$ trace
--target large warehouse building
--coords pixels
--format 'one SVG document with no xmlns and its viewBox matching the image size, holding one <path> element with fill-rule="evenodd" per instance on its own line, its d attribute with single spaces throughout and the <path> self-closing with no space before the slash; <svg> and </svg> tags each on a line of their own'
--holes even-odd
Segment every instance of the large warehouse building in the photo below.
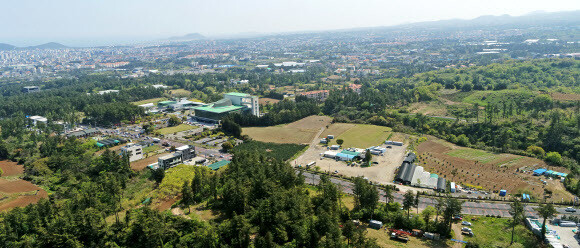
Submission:
<svg viewBox="0 0 580 248">
<path fill-rule="evenodd" d="M 231 113 L 237 113 L 248 112 L 253 115 L 259 116 L 259 101 L 258 97 L 247 94 L 241 93 L 232 92 L 224 95 L 224 99 L 218 101 L 213 103 L 207 104 L 206 106 L 194 107 L 195 117 L 203 121 L 219 122 L 219 120 Z"/>
</svg>

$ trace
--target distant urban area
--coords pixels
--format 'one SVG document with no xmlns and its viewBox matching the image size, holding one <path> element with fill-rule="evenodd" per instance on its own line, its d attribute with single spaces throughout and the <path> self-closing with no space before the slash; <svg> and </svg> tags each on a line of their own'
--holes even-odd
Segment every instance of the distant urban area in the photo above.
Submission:
<svg viewBox="0 0 580 248">
<path fill-rule="evenodd" d="M 580 216 L 577 211 L 580 192 L 580 11 L 571 11 L 512 17 L 486 16 L 470 20 L 437 21 L 385 27 L 263 35 L 218 39 L 195 34 L 135 44 L 94 47 L 71 47 L 55 42 L 25 48 L 0 43 L 0 247 L 471 247 L 580 247 Z"/>
</svg>

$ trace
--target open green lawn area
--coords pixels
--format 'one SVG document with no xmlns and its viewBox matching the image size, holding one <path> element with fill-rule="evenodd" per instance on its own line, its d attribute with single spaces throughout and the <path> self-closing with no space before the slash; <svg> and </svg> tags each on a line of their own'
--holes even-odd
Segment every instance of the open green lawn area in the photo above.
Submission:
<svg viewBox="0 0 580 248">
<path fill-rule="evenodd" d="M 304 151 L 307 145 L 290 144 L 283 144 L 269 143 L 257 141 L 248 141 L 234 147 L 233 152 L 236 153 L 245 151 L 262 153 L 263 154 L 270 157 L 285 161 L 290 159 L 300 152 Z"/>
<path fill-rule="evenodd" d="M 132 104 L 137 105 L 141 105 L 149 103 L 156 103 L 162 101 L 167 100 L 167 98 L 162 97 L 160 98 L 155 98 L 149 99 L 133 102 L 132 103 Z"/>
<path fill-rule="evenodd" d="M 153 152 L 161 149 L 161 146 L 157 145 L 153 145 L 149 146 L 143 148 L 143 153 L 146 154 L 150 152 Z"/>
<path fill-rule="evenodd" d="M 336 144 L 336 140 L 339 139 L 345 140 L 342 146 L 347 148 L 350 147 L 365 148 L 382 144 L 388 137 L 391 133 L 391 128 L 387 127 L 372 125 L 360 124 L 356 125 L 333 139 L 329 145 Z"/>
<path fill-rule="evenodd" d="M 172 127 L 163 128 L 158 130 L 160 134 L 164 135 L 179 132 L 194 129 L 197 127 L 189 125 L 184 124 L 180 124 L 180 125 Z"/>
<path fill-rule="evenodd" d="M 460 158 L 471 160 L 478 161 L 482 163 L 486 163 L 494 160 L 498 158 L 498 155 L 497 155 L 493 153 L 481 150 L 472 149 L 466 148 L 459 148 L 461 149 L 456 149 L 451 151 L 447 153 L 447 155 Z"/>
<path fill-rule="evenodd" d="M 537 93 L 532 91 L 519 90 L 515 90 L 507 89 L 509 90 L 491 91 L 475 91 L 462 99 L 463 102 L 468 103 L 473 103 L 471 104 L 477 103 L 481 106 L 486 106 L 489 102 L 499 104 L 507 99 L 509 99 L 515 102 L 527 100 L 537 95 Z"/>
<path fill-rule="evenodd" d="M 510 246 L 511 236 L 511 228 L 508 228 L 508 218 L 481 217 L 479 216 L 472 220 L 472 217 L 466 216 L 466 220 L 472 223 L 471 228 L 474 234 L 474 237 L 464 237 L 463 240 L 469 242 L 474 242 L 480 245 L 480 247 L 538 247 L 539 241 L 524 225 L 519 225 L 515 228 L 514 239 L 514 245 Z"/>
</svg>

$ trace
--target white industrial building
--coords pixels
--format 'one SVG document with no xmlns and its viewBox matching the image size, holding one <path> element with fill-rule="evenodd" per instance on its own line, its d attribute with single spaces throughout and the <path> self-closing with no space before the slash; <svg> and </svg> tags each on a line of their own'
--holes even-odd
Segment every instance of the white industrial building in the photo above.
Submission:
<svg viewBox="0 0 580 248">
<path fill-rule="evenodd" d="M 27 117 L 31 120 L 32 120 L 32 124 L 35 126 L 40 122 L 46 124 L 47 124 L 47 118 L 40 116 L 29 116 L 31 117 Z"/>
<path fill-rule="evenodd" d="M 123 154 L 127 154 L 130 162 L 136 161 L 142 159 L 143 159 L 143 152 L 142 147 L 143 146 L 132 143 L 130 143 L 125 146 L 121 147 L 121 153 Z"/>
</svg>

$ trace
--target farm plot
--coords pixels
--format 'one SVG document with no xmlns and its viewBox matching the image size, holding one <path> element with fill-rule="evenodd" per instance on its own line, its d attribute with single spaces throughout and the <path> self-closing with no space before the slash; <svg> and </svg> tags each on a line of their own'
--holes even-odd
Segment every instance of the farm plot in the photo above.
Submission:
<svg viewBox="0 0 580 248">
<path fill-rule="evenodd" d="M 29 204 L 38 202 L 41 198 L 45 198 L 48 196 L 47 192 L 35 185 L 29 182 L 20 179 L 12 180 L 0 179 L 0 211 L 8 210 L 17 207 L 23 207 Z"/>
<path fill-rule="evenodd" d="M 24 170 L 23 165 L 19 165 L 15 162 L 9 161 L 3 160 L 5 161 L 0 161 L 0 168 L 2 171 L 3 172 L 1 176 L 4 177 L 14 176 L 22 174 Z"/>
<path fill-rule="evenodd" d="M 249 136 L 253 139 L 261 142 L 295 144 L 307 144 L 311 142 L 320 129 L 330 124 L 332 118 L 325 116 L 310 116 L 289 124 L 270 127 L 257 127 L 243 128 L 243 134 Z"/>
<path fill-rule="evenodd" d="M 433 137 L 430 137 L 428 141 L 421 143 L 417 148 L 418 159 L 417 164 L 423 166 L 425 170 L 442 176 L 449 180 L 457 182 L 465 186 L 487 190 L 495 190 L 506 189 L 510 194 L 521 193 L 528 193 L 535 197 L 539 198 L 544 196 L 544 189 L 554 192 L 552 199 L 572 199 L 572 195 L 564 190 L 563 185 L 556 180 L 549 180 L 550 182 L 544 185 L 540 182 L 540 178 L 532 175 L 531 169 L 544 168 L 552 169 L 563 172 L 568 172 L 563 168 L 559 167 L 557 168 L 548 166 L 542 161 L 537 159 L 509 154 L 497 154 L 479 150 L 457 147 L 451 144 Z"/>
</svg>

